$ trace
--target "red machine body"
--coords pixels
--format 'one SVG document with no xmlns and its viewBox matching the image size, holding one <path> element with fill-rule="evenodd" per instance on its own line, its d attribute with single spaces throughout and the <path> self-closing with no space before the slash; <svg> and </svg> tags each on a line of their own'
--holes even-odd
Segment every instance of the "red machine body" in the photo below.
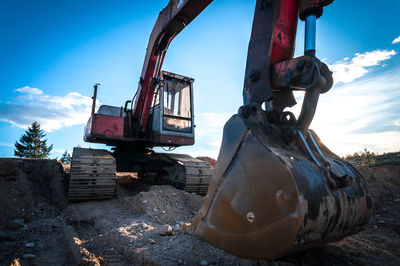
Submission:
<svg viewBox="0 0 400 266">
<path fill-rule="evenodd" d="M 106 105 L 101 105 L 97 112 L 95 112 L 97 85 L 95 85 L 95 93 L 93 97 L 93 103 L 92 114 L 85 128 L 84 140 L 88 142 L 101 143 L 114 146 L 122 146 L 125 144 L 136 144 L 141 147 L 168 146 L 175 146 L 194 145 L 193 102 L 193 79 L 165 71 L 161 71 L 156 88 L 157 88 L 156 97 L 150 107 L 149 114 L 148 126 L 146 130 L 146 134 L 132 134 L 132 121 L 131 116 L 132 110 L 127 108 L 129 101 L 125 104 L 125 108 Z"/>
<path fill-rule="evenodd" d="M 118 140 L 123 139 L 124 117 L 118 117 L 110 115 L 98 114 L 94 114 L 90 119 L 85 130 L 85 135 L 89 137 L 90 136 L 94 142 L 103 143 L 102 139 L 114 139 Z"/>
<path fill-rule="evenodd" d="M 299 0 L 281 0 L 279 12 L 275 28 L 273 37 L 273 41 L 271 51 L 271 59 L 270 64 L 274 64 L 292 58 L 294 54 L 296 34 L 298 19 L 298 12 Z"/>
<path fill-rule="evenodd" d="M 106 106 L 96 113 L 93 108 L 92 115 L 87 124 L 84 139 L 89 142 L 103 143 L 114 146 L 128 144 L 138 144 L 150 147 L 159 146 L 178 146 L 194 144 L 193 91 L 191 83 L 190 107 L 191 111 L 190 117 L 175 117 L 179 119 L 190 119 L 191 129 L 190 133 L 177 130 L 160 130 L 162 123 L 155 125 L 154 121 L 159 119 L 153 109 L 157 104 L 155 98 L 159 97 L 157 101 L 162 102 L 166 98 L 162 95 L 163 77 L 161 69 L 166 52 L 171 41 L 199 14 L 210 4 L 212 0 L 197 1 L 193 0 L 172 0 L 160 13 L 150 36 L 144 63 L 137 91 L 133 99 L 125 103 L 125 108 Z M 293 58 L 299 9 L 308 10 L 322 5 L 326 0 L 317 1 L 295 0 L 280 0 L 270 13 L 263 17 L 259 15 L 261 10 L 268 6 L 269 1 L 257 1 L 252 35 L 249 46 L 248 61 L 246 70 L 244 94 L 248 96 L 248 103 L 255 102 L 261 103 L 272 99 L 272 91 L 279 92 L 279 88 L 272 89 L 270 74 L 272 65 Z M 257 82 L 249 81 L 249 77 L 254 74 L 253 68 L 259 66 L 256 75 L 260 75 L 261 79 Z M 168 73 L 181 82 L 194 79 L 175 74 Z M 94 96 L 93 106 L 94 108 L 97 91 L 96 85 Z M 169 116 L 161 111 L 160 116 Z"/>
<path fill-rule="evenodd" d="M 85 140 L 116 146 L 108 164 L 113 165 L 111 161 L 116 160 L 116 168 L 138 173 L 157 172 L 159 178 L 171 174 L 164 181 L 183 189 L 208 189 L 204 202 L 193 221 L 193 233 L 216 246 L 242 257 L 272 259 L 292 252 L 337 240 L 361 230 L 371 215 L 372 201 L 362 176 L 354 167 L 330 151 L 309 127 L 314 115 L 320 94 L 328 91 L 333 85 L 332 75 L 327 66 L 315 57 L 316 19 L 322 15 L 322 8 L 333 0 L 257 0 L 247 58 L 243 90 L 244 105 L 239 108 L 238 114 L 231 117 L 225 125 L 221 147 L 213 175 L 208 165 L 197 168 L 202 162 L 189 156 L 157 154 L 149 148 L 156 146 L 167 146 L 174 147 L 194 144 L 193 79 L 160 70 L 168 47 L 173 38 L 195 18 L 212 0 L 171 0 L 160 14 L 151 34 L 137 92 L 133 100 L 126 102 L 124 108 L 102 105 L 95 114 L 97 85 L 94 93 L 92 115 L 85 129 Z M 303 56 L 293 59 L 298 16 L 305 21 L 305 51 Z M 296 104 L 292 90 L 301 90 L 305 92 L 300 115 L 296 118 L 294 114 L 284 110 Z M 75 180 L 82 183 L 82 176 L 76 176 Z M 90 192 L 85 191 L 84 197 L 91 197 Z M 71 191 L 78 195 L 82 190 Z"/>
</svg>

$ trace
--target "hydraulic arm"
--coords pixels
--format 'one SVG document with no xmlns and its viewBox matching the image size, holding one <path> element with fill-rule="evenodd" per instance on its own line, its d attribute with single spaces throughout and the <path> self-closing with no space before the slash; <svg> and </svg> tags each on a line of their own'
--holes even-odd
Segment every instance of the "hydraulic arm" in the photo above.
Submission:
<svg viewBox="0 0 400 266">
<path fill-rule="evenodd" d="M 159 15 L 150 37 L 135 100 L 126 101 L 125 108 L 101 106 L 88 122 L 85 140 L 116 146 L 113 155 L 106 157 L 110 173 L 115 168 L 138 172 L 156 172 L 161 175 L 172 174 L 163 181 L 191 192 L 203 193 L 209 186 L 203 204 L 193 220 L 194 234 L 219 247 L 240 256 L 271 259 L 302 249 L 337 240 L 359 231 L 367 222 L 371 214 L 372 201 L 362 176 L 354 167 L 330 151 L 309 127 L 314 116 L 320 95 L 329 91 L 333 84 L 332 74 L 326 65 L 316 57 L 316 24 L 325 7 L 334 0 L 256 0 L 252 30 L 248 50 L 243 89 L 243 106 L 225 123 L 222 142 L 214 172 L 210 181 L 211 170 L 190 156 L 157 154 L 150 149 L 155 146 L 175 147 L 194 144 L 193 106 L 187 103 L 192 103 L 192 87 L 193 79 L 161 70 L 166 51 L 172 40 L 200 13 L 210 4 L 212 0 L 171 0 Z M 95 171 L 89 175 L 99 176 L 96 169 L 86 169 L 85 163 L 93 158 L 93 165 L 104 153 L 91 155 L 91 151 L 82 151 L 72 172 L 76 172 L 74 197 L 83 198 L 92 196 L 81 189 L 90 180 L 90 189 L 98 188 L 97 179 L 87 177 L 87 170 Z M 305 21 L 304 56 L 293 59 L 298 19 Z M 304 97 L 299 117 L 284 109 L 297 104 L 292 91 L 304 91 Z M 99 198 L 104 190 L 113 196 L 113 184 L 107 183 L 96 194 Z M 128 108 L 129 101 L 133 107 Z"/>
<path fill-rule="evenodd" d="M 350 234 L 356 233 L 367 223 L 371 213 L 372 201 L 363 178 L 355 168 L 330 151 L 309 127 L 315 112 L 320 93 L 328 92 L 333 83 L 332 74 L 326 65 L 315 57 L 316 28 L 316 19 L 322 15 L 323 7 L 333 1 L 277 0 L 273 1 L 257 0 L 246 67 L 243 95 L 244 104 L 234 116 L 225 124 L 223 138 L 214 174 L 211 180 L 206 198 L 193 221 L 195 235 L 225 250 L 244 257 L 272 259 L 295 251 L 338 240 Z M 304 56 L 293 58 L 294 41 L 298 15 L 306 24 Z M 294 90 L 305 91 L 301 112 L 297 119 L 294 114 L 283 110 L 296 104 L 293 94 Z M 261 108 L 261 103 L 265 103 L 266 109 Z"/>
<path fill-rule="evenodd" d="M 211 0 L 184 0 L 174 1 L 169 2 L 167 6 L 163 9 L 158 18 L 150 36 L 145 59 L 135 101 L 132 110 L 132 120 L 131 124 L 133 128 L 132 135 L 144 135 L 148 127 L 148 122 L 150 110 L 153 100 L 155 88 L 158 81 L 163 61 L 169 45 L 174 38 L 200 13 L 213 1 Z"/>
</svg>

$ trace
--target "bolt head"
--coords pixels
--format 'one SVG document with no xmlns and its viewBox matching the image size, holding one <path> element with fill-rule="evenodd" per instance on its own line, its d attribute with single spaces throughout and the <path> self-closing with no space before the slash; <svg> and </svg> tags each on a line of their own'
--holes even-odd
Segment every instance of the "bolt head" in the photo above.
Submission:
<svg viewBox="0 0 400 266">
<path fill-rule="evenodd" d="M 260 74 L 258 70 L 254 70 L 250 71 L 248 78 L 250 82 L 256 82 L 259 78 Z"/>
<path fill-rule="evenodd" d="M 248 212 L 246 216 L 247 220 L 252 223 L 253 222 L 255 221 L 255 216 L 253 212 Z"/>
</svg>

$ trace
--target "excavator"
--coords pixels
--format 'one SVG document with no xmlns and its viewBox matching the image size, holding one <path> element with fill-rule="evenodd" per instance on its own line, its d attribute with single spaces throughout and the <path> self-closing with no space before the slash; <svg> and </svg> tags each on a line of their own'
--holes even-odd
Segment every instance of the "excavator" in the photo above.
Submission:
<svg viewBox="0 0 400 266">
<path fill-rule="evenodd" d="M 116 171 L 136 172 L 144 176 L 148 173 L 155 173 L 155 181 L 172 185 L 180 189 L 205 195 L 204 202 L 192 221 L 193 234 L 218 247 L 239 256 L 249 258 L 273 259 L 300 250 L 339 240 L 361 230 L 368 221 L 372 211 L 372 200 L 363 177 L 353 166 L 336 155 L 325 146 L 314 131 L 309 128 L 315 113 L 320 94 L 328 92 L 333 84 L 332 74 L 327 65 L 316 57 L 316 21 L 323 13 L 323 9 L 334 0 L 256 0 L 252 29 L 248 50 L 243 89 L 243 105 L 224 125 L 222 142 L 214 171 L 204 162 L 185 155 L 154 152 L 153 147 L 171 148 L 194 144 L 193 78 L 161 70 L 166 51 L 174 38 L 199 14 L 210 4 L 213 0 L 170 0 L 166 7 L 161 11 L 151 33 L 137 91 L 133 99 L 118 107 L 103 105 L 95 112 L 96 97 L 98 85 L 94 86 L 92 114 L 85 128 L 84 141 L 106 144 L 113 147 L 113 151 L 77 148 L 73 150 L 68 196 L 70 201 L 105 199 L 114 197 Z M 298 19 L 305 22 L 304 56 L 293 58 Z M 303 103 L 298 117 L 286 109 L 295 105 L 294 91 L 304 91 Z"/>
</svg>

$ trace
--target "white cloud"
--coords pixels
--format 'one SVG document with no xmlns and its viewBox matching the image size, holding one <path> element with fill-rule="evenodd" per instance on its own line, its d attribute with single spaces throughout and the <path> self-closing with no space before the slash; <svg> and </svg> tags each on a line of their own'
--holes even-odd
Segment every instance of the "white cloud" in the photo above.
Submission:
<svg viewBox="0 0 400 266">
<path fill-rule="evenodd" d="M 329 148 L 341 155 L 353 153 L 367 148 L 376 152 L 384 152 L 400 150 L 400 68 L 380 74 L 374 77 L 358 79 L 368 72 L 367 67 L 375 66 L 395 55 L 395 51 L 376 50 L 371 52 L 358 53 L 352 58 L 346 58 L 330 66 L 336 76 L 342 83 L 336 85 L 326 94 L 321 95 L 316 114 L 311 126 Z M 186 152 L 194 156 L 209 156 L 216 159 L 218 154 L 222 139 L 223 127 L 227 121 L 233 114 L 209 112 L 200 114 L 195 117 L 196 123 L 196 143 L 194 147 L 179 148 L 179 152 Z M 300 110 L 303 93 L 294 93 L 298 104 L 291 110 L 298 115 Z"/>
<path fill-rule="evenodd" d="M 16 89 L 16 91 L 20 92 L 27 95 L 42 95 L 43 93 L 43 91 L 39 89 L 35 88 L 32 88 L 28 86 L 27 86 L 20 88 Z"/>
<path fill-rule="evenodd" d="M 377 152 L 400 151 L 400 69 L 398 68 L 367 79 L 361 79 L 351 83 L 334 86 L 328 93 L 321 95 L 315 116 L 310 128 L 314 129 L 325 144 L 333 151 L 341 155 L 351 154 L 365 148 Z M 292 111 L 298 115 L 301 104 L 301 100 Z"/>
<path fill-rule="evenodd" d="M 223 128 L 225 124 L 233 114 L 226 113 L 212 112 L 207 112 L 195 115 L 195 122 L 196 126 L 195 131 L 195 145 L 190 147 L 182 147 L 175 152 L 180 153 L 187 153 L 194 157 L 203 156 L 207 156 L 216 159 L 218 155 L 222 139 L 223 132 Z"/>
<path fill-rule="evenodd" d="M 50 132 L 64 127 L 82 124 L 85 124 L 90 116 L 92 101 L 91 97 L 81 95 L 80 93 L 75 92 L 71 92 L 64 96 L 53 96 L 44 94 L 42 90 L 26 86 L 15 90 L 22 94 L 11 103 L 0 103 L 0 120 L 5 121 L 22 128 L 26 128 L 34 121 L 39 122 L 44 130 Z"/>
<path fill-rule="evenodd" d="M 399 36 L 393 40 L 392 43 L 393 44 L 400 43 L 400 36 Z"/>
<path fill-rule="evenodd" d="M 316 114 L 311 126 L 317 133 L 328 148 L 340 155 L 352 154 L 365 148 L 379 153 L 400 150 L 400 68 L 366 78 L 365 74 L 368 72 L 368 67 L 380 65 L 382 61 L 389 59 L 397 53 L 392 50 L 376 50 L 372 52 L 356 53 L 353 58 L 346 57 L 330 66 L 334 73 L 337 84 L 326 94 L 321 95 Z M 209 112 L 196 115 L 196 146 L 179 148 L 179 153 L 188 153 L 194 156 L 209 156 L 216 159 L 218 154 L 222 139 L 223 127 L 233 113 L 221 113 Z M 298 104 L 291 110 L 298 116 L 300 110 L 303 93 L 294 93 Z"/>
<path fill-rule="evenodd" d="M 347 57 L 341 61 L 333 64 L 329 66 L 330 70 L 334 72 L 333 73 L 334 82 L 337 83 L 341 82 L 345 83 L 349 83 L 365 75 L 368 71 L 367 67 L 379 65 L 383 61 L 389 59 L 397 53 L 393 50 L 374 50 L 374 51 L 362 53 L 356 53 L 354 57 L 351 59 Z"/>
<path fill-rule="evenodd" d="M 200 137 L 210 137 L 215 135 L 215 133 L 221 133 L 222 130 L 224 125 L 228 119 L 233 115 L 231 114 L 225 113 L 211 112 L 207 112 L 205 113 L 201 113 L 195 116 L 196 132 L 199 138 Z"/>
<path fill-rule="evenodd" d="M 196 130 L 196 142 L 203 144 L 204 150 L 200 150 L 194 151 L 197 155 L 195 156 L 208 156 L 212 157 L 216 159 L 217 158 L 222 139 L 223 132 L 223 128 L 225 124 L 233 114 L 225 113 L 209 112 L 197 114 L 195 118 Z"/>
</svg>

